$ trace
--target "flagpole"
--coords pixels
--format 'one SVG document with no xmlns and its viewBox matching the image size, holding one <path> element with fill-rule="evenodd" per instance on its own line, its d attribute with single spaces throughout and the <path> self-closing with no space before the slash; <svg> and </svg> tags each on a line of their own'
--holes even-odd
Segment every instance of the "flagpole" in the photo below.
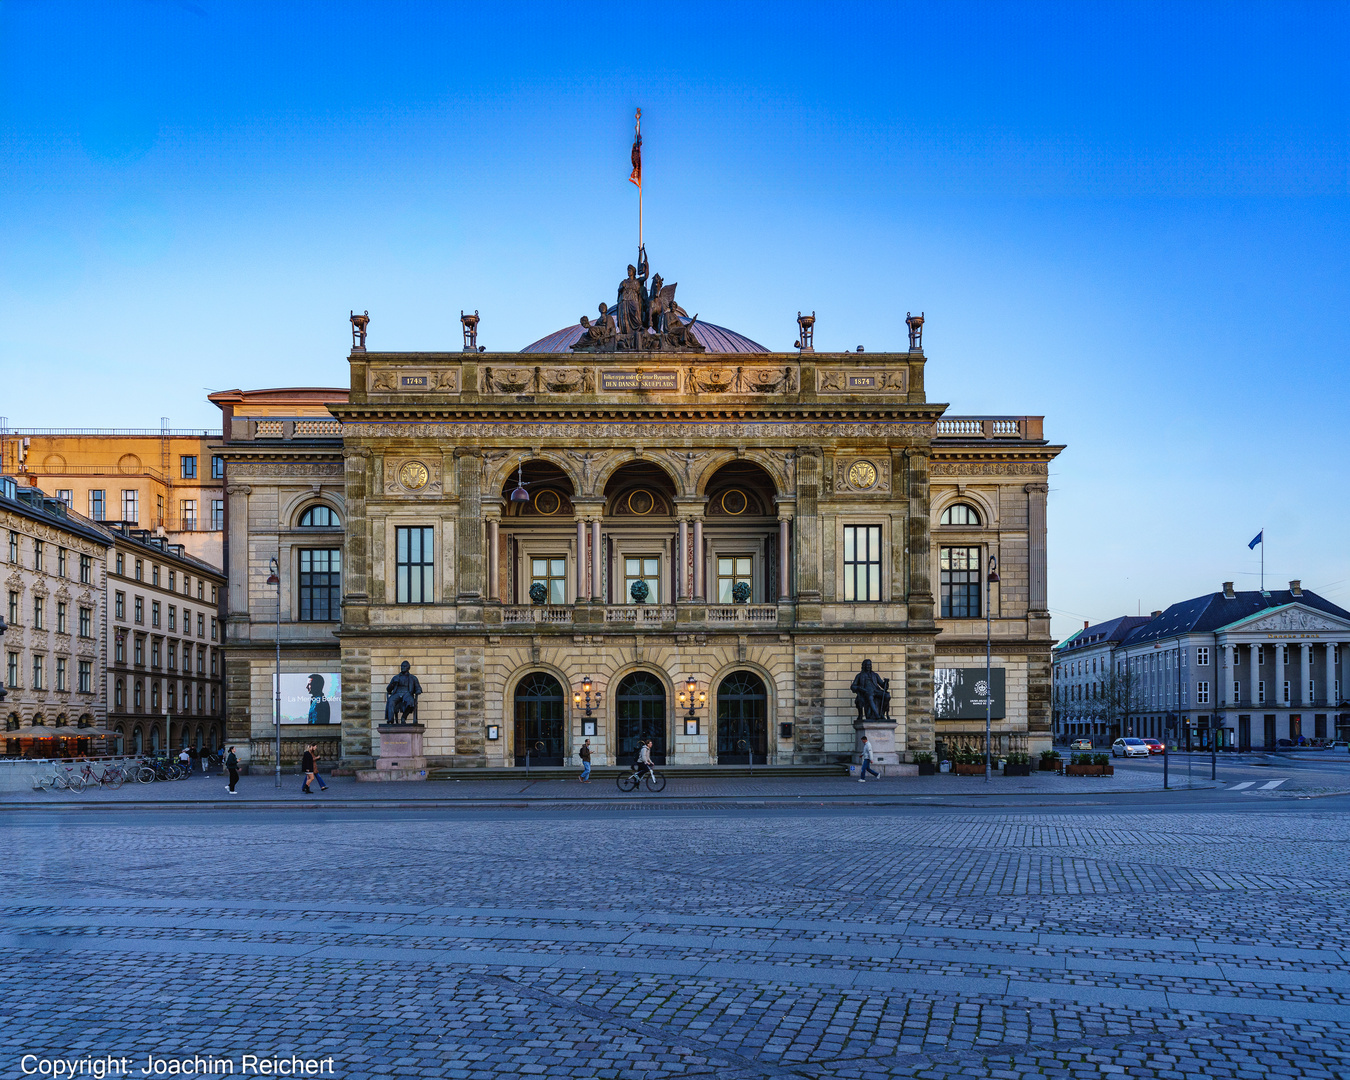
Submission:
<svg viewBox="0 0 1350 1080">
<path fill-rule="evenodd" d="M 1261 531 L 1261 543 L 1260 545 L 1262 553 L 1261 560 L 1261 592 L 1265 594 L 1264 583 L 1264 525 Z"/>
<path fill-rule="evenodd" d="M 641 175 L 639 173 L 639 253 L 638 251 L 640 265 L 643 246 L 643 188 Z M 641 142 L 640 124 L 641 112 L 640 108 L 636 110 L 635 122 L 636 120 L 636 133 L 639 146 Z"/>
</svg>

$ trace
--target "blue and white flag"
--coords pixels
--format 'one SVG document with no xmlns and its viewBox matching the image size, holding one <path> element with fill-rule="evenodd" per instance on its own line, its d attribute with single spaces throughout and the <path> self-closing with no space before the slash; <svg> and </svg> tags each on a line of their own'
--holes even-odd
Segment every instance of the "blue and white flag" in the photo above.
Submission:
<svg viewBox="0 0 1350 1080">
<path fill-rule="evenodd" d="M 1263 529 L 1249 542 L 1249 549 L 1254 549 L 1259 544 L 1263 544 Z"/>
</svg>

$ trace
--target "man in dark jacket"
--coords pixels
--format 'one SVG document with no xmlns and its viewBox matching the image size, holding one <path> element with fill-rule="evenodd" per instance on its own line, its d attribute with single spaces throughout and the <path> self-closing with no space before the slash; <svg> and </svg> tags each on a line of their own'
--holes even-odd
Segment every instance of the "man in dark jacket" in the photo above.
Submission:
<svg viewBox="0 0 1350 1080">
<path fill-rule="evenodd" d="M 302 760 L 302 769 L 305 774 L 305 780 L 301 790 L 308 794 L 312 793 L 310 784 L 317 781 L 321 790 L 326 791 L 326 786 L 318 772 L 316 752 L 318 744 L 312 743 L 306 747 Z"/>
<path fill-rule="evenodd" d="M 229 777 L 229 792 L 233 794 L 237 793 L 236 788 L 239 778 L 239 771 L 238 760 L 236 756 L 234 748 L 229 747 L 225 763 Z"/>
</svg>

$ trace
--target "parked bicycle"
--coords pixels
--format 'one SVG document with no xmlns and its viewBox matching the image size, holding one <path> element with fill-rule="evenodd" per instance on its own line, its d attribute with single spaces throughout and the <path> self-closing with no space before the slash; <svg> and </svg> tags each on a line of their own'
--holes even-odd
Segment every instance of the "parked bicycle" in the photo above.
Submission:
<svg viewBox="0 0 1350 1080">
<path fill-rule="evenodd" d="M 120 766 L 115 764 L 105 765 L 101 772 L 96 772 L 91 762 L 86 762 L 78 776 L 86 787 L 90 782 L 96 784 L 100 787 L 119 788 L 124 783 L 126 778 Z"/>
<path fill-rule="evenodd" d="M 46 771 L 35 772 L 32 777 L 32 786 L 34 790 L 71 790 L 82 793 L 85 786 L 84 778 L 76 772 L 73 765 L 63 765 L 51 764 Z"/>
</svg>

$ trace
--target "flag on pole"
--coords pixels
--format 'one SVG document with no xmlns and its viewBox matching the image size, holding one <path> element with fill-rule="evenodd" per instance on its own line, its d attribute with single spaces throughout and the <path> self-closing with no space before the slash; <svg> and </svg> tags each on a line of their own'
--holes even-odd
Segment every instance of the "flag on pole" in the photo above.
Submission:
<svg viewBox="0 0 1350 1080">
<path fill-rule="evenodd" d="M 1249 549 L 1254 549 L 1259 544 L 1263 544 L 1263 529 L 1249 542 Z"/>
<path fill-rule="evenodd" d="M 640 122 L 641 112 L 638 108 L 635 119 L 635 139 L 632 147 L 631 158 L 633 168 L 629 180 L 641 189 L 642 183 L 641 151 L 642 139 L 640 132 Z"/>
</svg>

